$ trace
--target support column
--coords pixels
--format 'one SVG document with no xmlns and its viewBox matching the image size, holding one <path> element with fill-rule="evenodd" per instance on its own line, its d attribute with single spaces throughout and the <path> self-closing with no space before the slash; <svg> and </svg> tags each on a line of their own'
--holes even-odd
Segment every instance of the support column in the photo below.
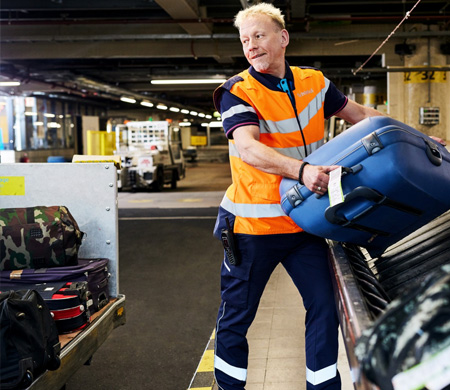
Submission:
<svg viewBox="0 0 450 390">
<path fill-rule="evenodd" d="M 403 122 L 426 134 L 436 136 L 450 140 L 450 125 L 447 110 L 449 105 L 450 91 L 449 84 L 447 80 L 448 72 L 442 71 L 420 71 L 393 72 L 388 73 L 388 98 L 389 108 L 388 112 L 390 116 Z M 414 54 L 404 56 L 404 67 L 409 68 L 446 66 L 447 59 L 445 54 L 441 54 L 440 46 L 442 41 L 435 38 L 408 39 L 408 43 L 416 46 Z M 440 112 L 439 124 L 420 124 L 420 107 L 438 107 Z"/>
</svg>

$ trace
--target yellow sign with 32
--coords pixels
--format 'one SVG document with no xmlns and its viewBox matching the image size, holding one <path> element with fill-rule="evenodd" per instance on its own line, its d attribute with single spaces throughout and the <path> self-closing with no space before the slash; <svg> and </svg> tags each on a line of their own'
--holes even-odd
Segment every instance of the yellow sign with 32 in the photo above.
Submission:
<svg viewBox="0 0 450 390">
<path fill-rule="evenodd" d="M 424 70 L 425 71 L 420 71 L 404 72 L 404 83 L 426 83 L 430 82 L 435 83 L 445 83 L 447 80 L 447 71 L 433 71 L 435 70 L 430 71 Z"/>
</svg>

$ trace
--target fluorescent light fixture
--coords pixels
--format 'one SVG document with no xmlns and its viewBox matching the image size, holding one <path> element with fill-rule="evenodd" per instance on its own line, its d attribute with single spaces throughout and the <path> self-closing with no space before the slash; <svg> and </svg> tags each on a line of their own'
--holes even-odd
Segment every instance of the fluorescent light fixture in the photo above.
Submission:
<svg viewBox="0 0 450 390">
<path fill-rule="evenodd" d="M 158 104 L 156 107 L 157 109 L 166 110 L 168 109 L 168 107 L 162 104 Z"/>
<path fill-rule="evenodd" d="M 59 123 L 55 122 L 50 122 L 47 124 L 48 128 L 59 128 L 62 126 Z"/>
<path fill-rule="evenodd" d="M 0 86 L 18 86 L 22 84 L 18 81 L 1 81 L 0 84 Z"/>
<path fill-rule="evenodd" d="M 173 112 L 180 112 L 180 108 L 174 107 L 170 107 L 170 109 L 169 110 Z"/>
<path fill-rule="evenodd" d="M 181 113 L 185 114 L 189 114 L 189 110 L 185 109 L 183 109 L 182 108 Z"/>
<path fill-rule="evenodd" d="M 209 123 L 209 126 L 212 127 L 217 128 L 215 127 L 219 128 L 217 127 L 222 127 L 222 121 L 213 121 Z"/>
<path fill-rule="evenodd" d="M 45 124 L 41 121 L 37 121 L 33 123 L 35 124 L 33 125 L 38 126 L 42 126 Z"/>
<path fill-rule="evenodd" d="M 180 122 L 179 125 L 181 127 L 186 127 L 191 126 L 191 123 L 189 122 Z"/>
<path fill-rule="evenodd" d="M 28 111 L 24 113 L 26 117 L 27 116 L 33 116 L 37 115 L 37 112 L 30 112 Z"/>
<path fill-rule="evenodd" d="M 139 103 L 143 106 L 148 107 L 153 107 L 154 105 L 154 104 L 148 101 L 144 101 L 146 100 L 142 101 Z"/>
<path fill-rule="evenodd" d="M 203 113 L 199 113 L 198 116 L 204 118 L 206 115 Z"/>
<path fill-rule="evenodd" d="M 212 119 L 212 116 L 208 114 L 208 115 L 205 116 L 206 119 Z"/>
<path fill-rule="evenodd" d="M 54 118 L 56 115 L 55 114 L 47 113 L 42 114 L 46 117 L 50 118 Z"/>
<path fill-rule="evenodd" d="M 226 81 L 226 79 L 224 78 L 210 78 L 206 79 L 169 79 L 151 80 L 151 84 L 158 85 L 179 84 L 220 84 Z"/>
<path fill-rule="evenodd" d="M 136 99 L 127 97 L 122 96 L 124 97 L 120 97 L 120 100 L 124 102 L 131 103 L 133 104 L 136 103 Z"/>
<path fill-rule="evenodd" d="M 190 111 L 189 114 L 195 116 L 197 116 L 199 114 L 195 111 Z"/>
</svg>

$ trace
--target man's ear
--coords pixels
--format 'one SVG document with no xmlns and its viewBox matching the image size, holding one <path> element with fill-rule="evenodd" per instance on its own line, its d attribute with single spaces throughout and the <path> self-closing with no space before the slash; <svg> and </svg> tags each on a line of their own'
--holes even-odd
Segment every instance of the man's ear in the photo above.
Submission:
<svg viewBox="0 0 450 390">
<path fill-rule="evenodd" d="M 287 30 L 285 29 L 284 28 L 281 32 L 281 41 L 282 47 L 286 48 L 288 46 L 289 42 L 289 34 Z"/>
</svg>

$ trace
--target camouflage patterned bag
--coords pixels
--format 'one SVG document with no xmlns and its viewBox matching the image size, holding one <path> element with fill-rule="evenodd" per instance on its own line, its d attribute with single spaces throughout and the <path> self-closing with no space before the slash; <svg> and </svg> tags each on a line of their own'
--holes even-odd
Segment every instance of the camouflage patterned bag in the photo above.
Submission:
<svg viewBox="0 0 450 390">
<path fill-rule="evenodd" d="M 78 251 L 81 244 L 83 235 L 79 228 L 77 223 L 66 207 L 62 206 L 36 206 L 38 207 L 20 208 L 0 209 L 0 270 L 15 270 L 27 268 L 39 268 L 72 265 L 77 265 Z"/>
</svg>

